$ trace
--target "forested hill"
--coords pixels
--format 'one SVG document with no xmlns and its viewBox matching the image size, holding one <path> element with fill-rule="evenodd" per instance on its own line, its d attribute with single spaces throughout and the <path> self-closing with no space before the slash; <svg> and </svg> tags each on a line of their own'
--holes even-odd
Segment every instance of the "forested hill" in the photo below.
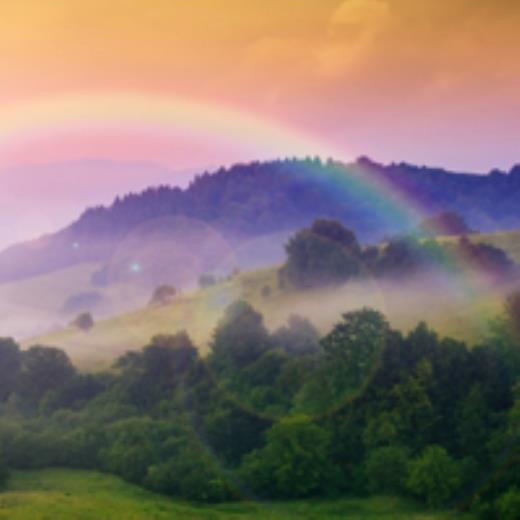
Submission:
<svg viewBox="0 0 520 520">
<path fill-rule="evenodd" d="M 268 233 L 284 228 L 295 229 L 315 218 L 327 216 L 341 219 L 359 234 L 371 240 L 387 232 L 400 232 L 399 222 L 388 222 L 388 214 L 377 214 L 377 201 L 371 199 L 369 190 L 364 199 L 352 178 L 352 173 L 382 178 L 387 183 L 432 213 L 448 210 L 460 212 L 474 228 L 484 231 L 518 227 L 520 223 L 520 208 L 517 201 L 520 190 L 520 164 L 507 173 L 495 170 L 486 175 L 452 173 L 441 169 L 414 166 L 403 163 L 384 166 L 362 157 L 356 163 L 346 164 L 316 160 L 290 160 L 240 165 L 197 176 L 186 190 L 164 186 L 119 198 L 108 208 L 100 207 L 87 210 L 71 228 L 76 232 L 119 234 L 124 233 L 147 220 L 170 215 L 182 215 L 211 223 L 222 231 L 246 235 Z"/>
<path fill-rule="evenodd" d="M 331 161 L 323 162 L 316 159 L 278 161 L 240 165 L 197 176 L 187 189 L 162 186 L 116 199 L 110 207 L 89 208 L 75 223 L 57 233 L 32 242 L 16 245 L 0 254 L 0 281 L 18 279 L 86 261 L 103 261 L 112 256 L 123 239 L 133 233 L 132 247 L 137 248 L 141 237 L 169 233 L 171 227 L 182 225 L 187 234 L 195 221 L 202 225 L 217 231 L 226 241 L 235 244 L 271 233 L 289 232 L 306 225 L 317 217 L 335 218 L 354 230 L 363 241 L 374 241 L 386 236 L 406 231 L 411 224 L 384 207 L 388 203 L 372 193 L 356 180 L 356 173 L 379 180 L 414 200 L 430 214 L 450 209 L 459 212 L 473 229 L 485 231 L 520 227 L 520 165 L 508 172 L 494 171 L 486 175 L 458 174 L 439 169 L 412 166 L 404 163 L 384 166 L 362 157 L 356 163 L 344 164 Z"/>
</svg>

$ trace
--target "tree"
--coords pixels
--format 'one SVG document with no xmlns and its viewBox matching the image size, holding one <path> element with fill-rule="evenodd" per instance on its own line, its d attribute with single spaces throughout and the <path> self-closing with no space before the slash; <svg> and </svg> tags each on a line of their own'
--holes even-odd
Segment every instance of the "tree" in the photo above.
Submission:
<svg viewBox="0 0 520 520">
<path fill-rule="evenodd" d="M 399 446 L 387 446 L 371 450 L 368 454 L 365 464 L 365 474 L 370 492 L 378 493 L 401 493 L 404 491 L 408 474 L 408 467 L 410 459 L 410 453 L 407 448 Z"/>
<path fill-rule="evenodd" d="M 326 371 L 331 382 L 333 390 L 333 398 L 339 399 L 360 390 L 367 383 L 378 367 L 381 354 L 384 348 L 390 329 L 389 325 L 383 315 L 377 311 L 366 308 L 361 310 L 344 314 L 342 319 L 322 341 L 322 345 L 325 355 Z"/>
<path fill-rule="evenodd" d="M 410 276 L 415 274 L 428 265 L 429 258 L 425 255 L 419 242 L 415 239 L 411 237 L 403 237 L 392 240 L 385 246 L 381 255 L 377 260 L 374 271 L 377 275 L 395 277 Z"/>
<path fill-rule="evenodd" d="M 399 426 L 400 441 L 415 449 L 421 449 L 429 442 L 431 442 L 432 432 L 438 418 L 436 409 L 429 395 L 428 390 L 433 381 L 433 373 L 431 363 L 425 359 L 418 363 L 416 374 L 406 377 L 391 389 L 390 396 L 393 407 L 392 412 L 397 418 L 395 424 Z"/>
<path fill-rule="evenodd" d="M 466 455 L 484 456 L 486 451 L 483 448 L 491 432 L 492 423 L 491 419 L 492 415 L 484 396 L 482 385 L 476 382 L 471 388 L 460 404 L 458 416 L 457 434 L 459 446 L 459 452 Z"/>
<path fill-rule="evenodd" d="M 236 466 L 243 456 L 262 445 L 265 430 L 272 425 L 271 421 L 262 417 L 257 413 L 251 412 L 228 401 L 219 400 L 204 417 L 204 437 L 207 441 L 210 448 L 220 455 L 225 462 Z"/>
<path fill-rule="evenodd" d="M 94 327 L 94 320 L 91 314 L 86 312 L 80 314 L 73 320 L 72 325 L 81 330 L 87 332 Z"/>
<path fill-rule="evenodd" d="M 506 277 L 512 274 L 515 269 L 515 265 L 509 257 L 506 252 L 501 249 L 488 244 L 482 243 L 474 244 L 466 237 L 462 237 L 458 243 L 458 253 L 462 256 L 464 260 L 472 269 L 500 278 Z"/>
<path fill-rule="evenodd" d="M 262 315 L 253 309 L 251 305 L 244 301 L 237 301 L 229 306 L 226 310 L 223 318 L 216 328 L 211 344 L 210 365 L 218 371 L 231 371 L 243 368 L 254 361 L 272 346 L 271 338 L 264 324 Z"/>
<path fill-rule="evenodd" d="M 58 388 L 49 392 L 44 401 L 45 411 L 52 411 L 65 408 L 72 409 L 80 409 L 97 396 L 103 393 L 108 388 L 108 379 L 105 374 L 76 374 L 66 381 L 61 388 Z"/>
<path fill-rule="evenodd" d="M 210 503 L 223 501 L 231 497 L 231 491 L 224 471 L 205 453 L 203 448 L 192 443 L 184 442 L 176 454 L 165 461 L 160 462 L 149 467 L 145 483 L 149 487 L 156 491 L 177 496 L 187 500 Z"/>
<path fill-rule="evenodd" d="M 519 516 L 520 508 L 520 490 L 515 487 L 509 489 L 502 495 L 501 495 L 497 501 L 497 507 L 500 514 L 500 520 L 518 520 Z"/>
<path fill-rule="evenodd" d="M 300 288 L 310 287 L 344 282 L 359 273 L 361 262 L 361 250 L 354 233 L 346 228 L 340 222 L 329 220 L 316 220 L 310 228 L 302 230 L 292 237 L 286 246 L 287 259 L 280 276 L 287 279 L 290 284 Z"/>
<path fill-rule="evenodd" d="M 156 422 L 146 417 L 136 417 L 116 422 L 109 427 L 107 431 L 108 447 L 102 451 L 103 466 L 125 479 L 134 483 L 140 483 L 144 480 L 149 466 L 160 460 L 160 445 L 161 435 Z"/>
<path fill-rule="evenodd" d="M 1 490 L 4 486 L 9 476 L 9 471 L 6 463 L 2 453 L 0 453 L 0 488 Z"/>
<path fill-rule="evenodd" d="M 284 351 L 291 355 L 301 355 L 316 354 L 319 350 L 319 334 L 317 330 L 308 319 L 293 314 L 289 316 L 287 324 L 273 333 L 273 341 L 276 346 L 284 349 Z"/>
<path fill-rule="evenodd" d="M 336 473 L 336 468 L 330 463 L 329 456 L 330 438 L 327 432 L 305 417 L 283 419 L 267 431 L 267 443 L 262 449 L 253 451 L 244 458 L 241 473 L 248 485 L 261 494 L 289 498 L 299 498 L 311 496 L 324 489 L 331 481 Z"/>
<path fill-rule="evenodd" d="M 460 483 L 460 473 L 456 463 L 450 456 L 444 448 L 436 445 L 431 445 L 425 449 L 421 455 L 411 463 L 409 476 L 407 481 L 407 485 L 410 491 L 427 502 L 430 507 L 438 507 L 446 503 L 457 489 Z"/>
<path fill-rule="evenodd" d="M 447 211 L 426 219 L 420 224 L 420 230 L 427 235 L 464 235 L 470 233 L 471 231 L 464 218 L 458 213 L 451 211 Z"/>
<path fill-rule="evenodd" d="M 14 391 L 16 382 L 21 365 L 21 356 L 19 347 L 12 339 L 4 338 L 0 338 L 0 402 L 5 401 L 11 394 Z"/>
<path fill-rule="evenodd" d="M 173 302 L 177 294 L 176 288 L 170 285 L 161 285 L 155 289 L 150 301 L 149 305 L 154 306 L 163 306 L 168 305 Z"/>
<path fill-rule="evenodd" d="M 122 371 L 122 384 L 125 389 L 128 400 L 135 405 L 142 409 L 147 409 L 163 399 L 171 398 L 175 389 L 185 381 L 190 371 L 194 366 L 198 358 L 197 350 L 186 332 L 182 331 L 174 335 L 158 335 L 152 338 L 150 344 L 143 348 L 141 353 L 129 353 L 119 358 L 114 367 Z"/>
<path fill-rule="evenodd" d="M 516 291 L 508 296 L 505 307 L 506 313 L 506 317 L 511 330 L 515 336 L 516 341 L 520 344 L 520 291 Z"/>
<path fill-rule="evenodd" d="M 41 346 L 34 346 L 22 352 L 21 359 L 22 362 L 21 369 L 17 382 L 17 392 L 25 401 L 31 405 L 35 405 L 39 403 L 49 391 L 54 391 L 61 388 L 74 376 L 76 372 L 65 352 L 57 348 Z"/>
</svg>

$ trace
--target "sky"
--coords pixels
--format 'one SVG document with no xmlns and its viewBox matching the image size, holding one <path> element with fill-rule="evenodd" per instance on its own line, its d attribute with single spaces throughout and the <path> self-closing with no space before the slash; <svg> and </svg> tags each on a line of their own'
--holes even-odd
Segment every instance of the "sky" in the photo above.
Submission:
<svg viewBox="0 0 520 520">
<path fill-rule="evenodd" d="M 105 201 L 117 190 L 134 189 L 164 181 L 166 168 L 172 184 L 186 182 L 186 173 L 222 164 L 287 155 L 330 155 L 347 160 L 364 154 L 382 162 L 399 161 L 442 166 L 455 170 L 485 172 L 495 167 L 507 169 L 520 160 L 520 59 L 520 2 L 511 0 L 23 0 L 0 0 L 0 180 L 5 188 L 0 193 L 3 223 L 0 227 L 0 246 L 61 226 L 94 200 Z M 86 162 L 94 159 L 127 164 L 111 167 Z M 147 170 L 145 162 L 164 165 Z M 67 168 L 62 165 L 79 162 L 83 166 Z M 57 205 L 68 209 L 56 213 Z"/>
</svg>

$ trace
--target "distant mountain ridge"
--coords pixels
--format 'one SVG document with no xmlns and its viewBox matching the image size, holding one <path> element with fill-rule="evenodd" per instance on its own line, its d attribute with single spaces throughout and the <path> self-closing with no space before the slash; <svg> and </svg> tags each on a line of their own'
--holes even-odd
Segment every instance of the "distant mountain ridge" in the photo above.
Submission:
<svg viewBox="0 0 520 520">
<path fill-rule="evenodd" d="M 382 182 L 392 190 L 414 200 L 429 215 L 448 210 L 459 212 L 474 230 L 490 231 L 520 227 L 520 164 L 507 173 L 495 170 L 486 175 L 453 173 L 442 169 L 414 166 L 405 163 L 382 165 L 367 158 L 360 158 L 356 162 L 347 164 L 316 159 L 291 159 L 260 163 L 241 164 L 197 176 L 186 189 L 162 186 L 117 198 L 109 208 L 101 206 L 88 209 L 71 225 L 54 234 L 13 246 L 0 253 L 0 282 L 25 278 L 88 261 L 108 262 L 128 236 L 145 227 L 136 236 L 147 234 L 154 228 L 154 221 L 160 222 L 156 235 L 163 238 L 169 233 L 168 222 L 173 226 L 182 219 L 185 237 L 191 222 L 196 223 L 200 237 L 200 226 L 206 226 L 233 247 L 240 247 L 245 242 L 276 233 L 280 241 L 292 231 L 308 224 L 317 217 L 336 218 L 353 230 L 365 241 L 375 241 L 389 235 L 405 232 L 415 225 L 384 209 L 384 202 L 359 183 L 360 175 Z M 134 237 L 132 248 L 140 250 Z"/>
</svg>

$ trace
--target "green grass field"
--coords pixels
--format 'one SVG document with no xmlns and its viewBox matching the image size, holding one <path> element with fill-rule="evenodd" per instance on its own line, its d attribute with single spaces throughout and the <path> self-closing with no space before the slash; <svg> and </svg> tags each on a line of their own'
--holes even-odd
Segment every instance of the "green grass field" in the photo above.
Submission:
<svg viewBox="0 0 520 520">
<path fill-rule="evenodd" d="M 200 506 L 179 502 L 146 491 L 126 483 L 115 477 L 93 472 L 50 469 L 38 471 L 14 472 L 6 490 L 0 494 L 0 519 L 17 520 L 139 520 L 143 519 L 216 520 L 234 519 L 241 520 L 259 519 L 276 520 L 321 520 L 347 518 L 351 520 L 373 520 L 377 519 L 394 520 L 438 520 L 461 519 L 467 520 L 471 517 L 448 512 L 430 512 L 413 502 L 391 497 L 378 497 L 367 499 L 345 499 L 330 501 L 307 501 L 274 503 L 244 502 L 210 506 Z"/>
</svg>

